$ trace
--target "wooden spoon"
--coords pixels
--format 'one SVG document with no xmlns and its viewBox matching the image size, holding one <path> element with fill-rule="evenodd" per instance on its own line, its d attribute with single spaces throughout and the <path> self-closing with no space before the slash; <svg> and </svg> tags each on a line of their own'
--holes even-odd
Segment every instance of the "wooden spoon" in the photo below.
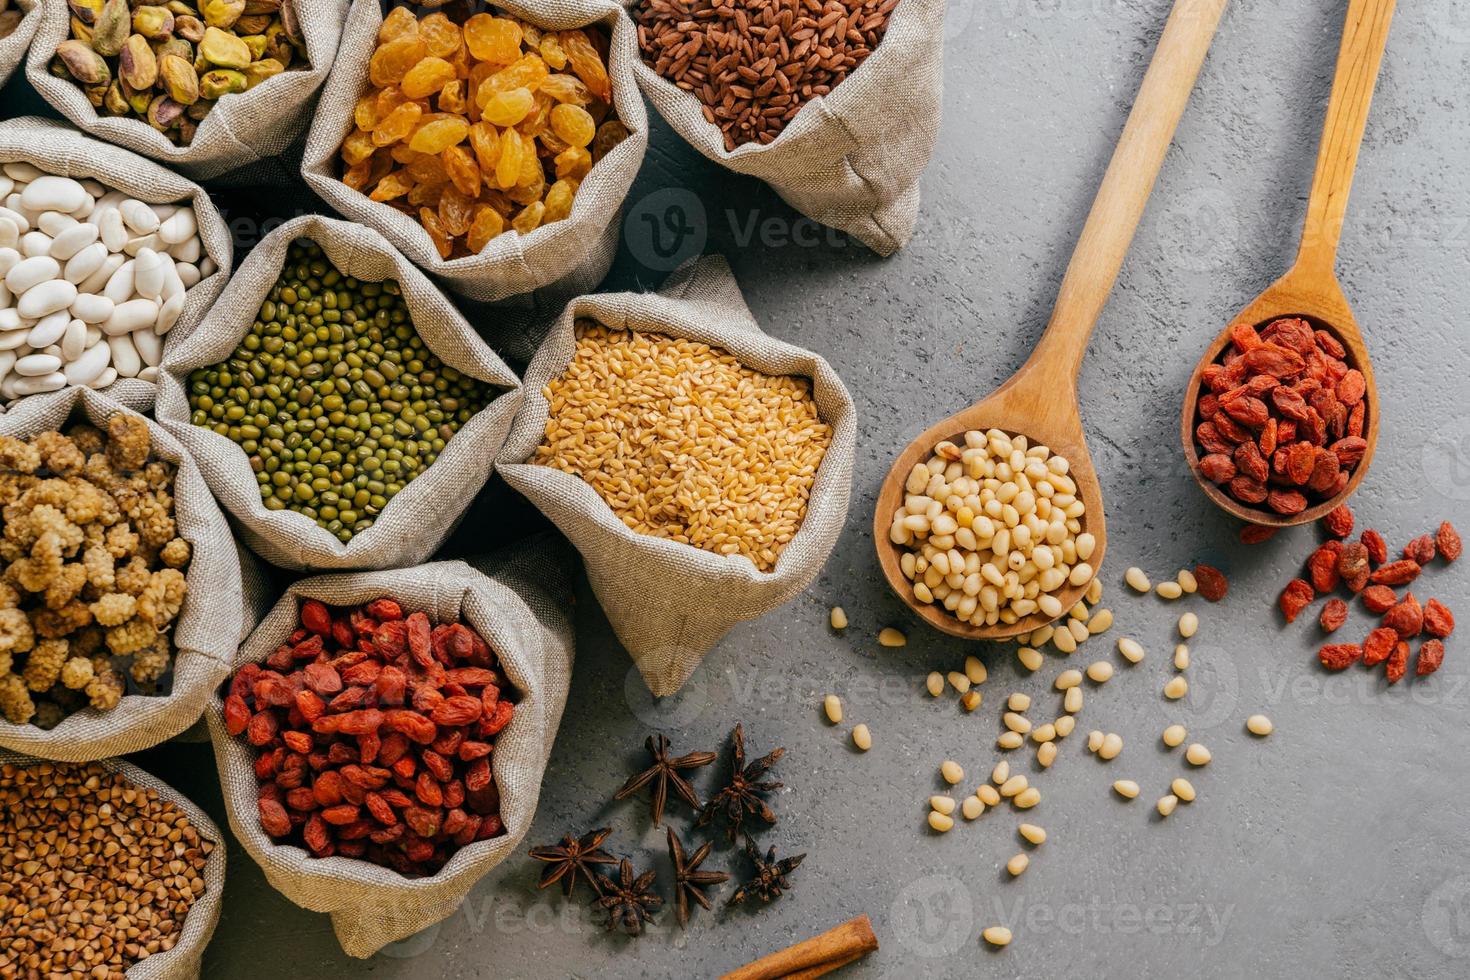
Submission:
<svg viewBox="0 0 1470 980">
<path fill-rule="evenodd" d="M 1071 477 L 1085 506 L 1084 529 L 1097 539 L 1089 563 L 1098 568 L 1105 552 L 1106 534 L 1101 491 L 1086 445 L 1076 393 L 1076 379 L 1090 335 L 1118 273 L 1225 6 L 1227 0 L 1176 0 L 1065 274 L 1050 323 L 1030 357 L 1015 374 L 986 399 L 928 428 L 899 454 L 878 494 L 874 525 L 877 554 L 888 583 L 927 623 L 948 634 L 973 639 L 1000 639 L 1036 629 L 1054 619 L 1038 611 L 1013 623 L 976 627 L 961 621 L 940 605 L 919 603 L 899 564 L 903 550 L 890 542 L 889 529 L 894 513 L 903 505 L 905 480 L 915 464 L 927 461 L 939 441 L 952 440 L 962 445 L 964 431 L 995 429 L 1026 436 L 1031 445 L 1042 444 L 1069 460 Z M 1086 584 L 1054 592 L 1064 610 L 1070 609 L 1085 591 Z"/>
<path fill-rule="evenodd" d="M 1248 522 L 1277 528 L 1313 522 L 1335 508 L 1356 490 L 1366 474 L 1375 452 L 1379 426 L 1380 403 L 1366 345 L 1333 269 L 1351 184 L 1396 0 L 1350 0 L 1298 254 L 1291 269 L 1242 310 L 1210 345 L 1188 381 L 1181 419 L 1181 437 L 1189 467 L 1207 496 L 1225 511 Z M 1202 474 L 1194 434 L 1202 371 L 1229 345 L 1231 325 L 1245 323 L 1259 327 L 1286 316 L 1298 316 L 1338 337 L 1347 352 L 1347 363 L 1362 372 L 1366 382 L 1365 453 L 1339 495 L 1291 516 L 1239 502 Z"/>
</svg>

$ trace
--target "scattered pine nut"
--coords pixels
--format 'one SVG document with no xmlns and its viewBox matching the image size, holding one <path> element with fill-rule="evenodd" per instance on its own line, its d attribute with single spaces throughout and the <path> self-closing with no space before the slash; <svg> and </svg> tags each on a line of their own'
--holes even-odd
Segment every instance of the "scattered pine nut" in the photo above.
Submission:
<svg viewBox="0 0 1470 980">
<path fill-rule="evenodd" d="M 1182 585 L 1175 581 L 1161 581 L 1155 587 L 1155 591 L 1158 596 L 1166 600 L 1174 600 L 1179 598 L 1183 593 Z"/>
<path fill-rule="evenodd" d="M 926 688 L 931 696 L 938 697 L 943 691 L 945 682 L 944 677 L 937 671 L 928 674 L 926 678 Z"/>
<path fill-rule="evenodd" d="M 852 732 L 852 740 L 855 746 L 861 751 L 866 752 L 871 748 L 872 742 L 870 731 L 866 724 L 860 724 L 855 726 Z"/>
<path fill-rule="evenodd" d="M 1162 797 L 1157 802 L 1156 807 L 1159 814 L 1164 817 L 1171 815 L 1174 811 L 1179 801 L 1176 796 L 1170 794 Z"/>
<path fill-rule="evenodd" d="M 1011 930 L 1002 926 L 992 926 L 984 929 L 982 933 L 983 939 L 992 946 L 1005 947 L 1013 940 Z"/>
<path fill-rule="evenodd" d="M 1001 734 L 997 739 L 997 743 L 998 747 L 1004 750 L 1013 750 L 1021 747 L 1025 742 L 1024 736 L 1020 733 L 1012 731 L 1008 731 Z"/>
<path fill-rule="evenodd" d="M 1011 711 L 1023 713 L 1028 710 L 1031 704 L 1031 700 L 1030 696 L 1020 692 L 1012 692 L 1007 699 L 1007 705 Z"/>
<path fill-rule="evenodd" d="M 963 800 L 961 804 L 961 811 L 966 820 L 975 820 L 984 813 L 986 807 L 984 802 L 976 796 L 972 795 Z"/>
<path fill-rule="evenodd" d="M 1181 636 L 1186 639 L 1193 637 L 1197 631 L 1199 623 L 1197 615 L 1192 612 L 1186 612 L 1179 618 L 1178 629 Z"/>
<path fill-rule="evenodd" d="M 1077 639 L 1069 628 L 1060 628 L 1053 637 L 1052 641 L 1057 650 L 1065 654 L 1071 654 L 1077 649 L 1078 643 Z"/>
<path fill-rule="evenodd" d="M 989 784 L 981 784 L 975 792 L 975 797 L 988 806 L 997 806 L 1001 802 L 1001 798 L 997 789 L 993 786 Z"/>
<path fill-rule="evenodd" d="M 1086 626 L 1089 634 L 1094 635 L 1100 634 L 1108 630 L 1113 625 L 1113 613 L 1107 609 L 1100 609 L 1087 620 Z"/>
<path fill-rule="evenodd" d="M 1064 711 L 1070 714 L 1075 714 L 1080 711 L 1083 705 L 1084 697 L 1084 691 L 1079 687 L 1069 688 L 1065 693 L 1063 703 Z"/>
<path fill-rule="evenodd" d="M 1054 683 L 1055 690 L 1064 691 L 1074 688 L 1081 684 L 1083 678 L 1082 671 L 1075 669 L 1068 669 L 1059 674 Z"/>
<path fill-rule="evenodd" d="M 1118 648 L 1121 655 L 1131 663 L 1137 664 L 1145 658 L 1145 652 L 1142 646 L 1137 641 L 1130 638 L 1125 637 L 1118 640 Z"/>
<path fill-rule="evenodd" d="M 956 801 L 951 797 L 943 795 L 932 795 L 928 801 L 931 809 L 943 814 L 948 815 L 952 814 L 956 807 Z"/>
<path fill-rule="evenodd" d="M 1102 744 L 1098 751 L 1099 757 L 1105 760 L 1111 760 L 1121 753 L 1123 746 L 1123 739 L 1115 733 L 1107 733 L 1104 737 Z"/>
<path fill-rule="evenodd" d="M 964 668 L 965 673 L 972 684 L 977 685 L 985 683 L 988 677 L 987 668 L 979 658 L 973 655 L 966 656 Z"/>
<path fill-rule="evenodd" d="M 1269 736 L 1274 730 L 1274 725 L 1270 718 L 1263 714 L 1255 714 L 1248 718 L 1246 724 L 1247 730 L 1251 733 L 1258 736 Z"/>
<path fill-rule="evenodd" d="M 1053 723 L 1045 723 L 1032 729 L 1031 734 L 1032 740 L 1038 743 L 1046 743 L 1052 741 L 1056 736 L 1056 731 Z"/>
<path fill-rule="evenodd" d="M 1190 652 L 1188 647 L 1185 643 L 1181 643 L 1176 646 L 1174 653 L 1173 662 L 1175 668 L 1180 671 L 1187 670 L 1190 664 Z"/>
<path fill-rule="evenodd" d="M 1176 700 L 1183 698 L 1188 693 L 1188 683 L 1184 676 L 1178 675 L 1167 682 L 1162 692 L 1167 699 Z"/>
<path fill-rule="evenodd" d="M 1017 657 L 1020 662 L 1028 671 L 1033 672 L 1040 668 L 1043 662 L 1043 656 L 1038 650 L 1028 647 L 1020 647 L 1017 652 Z"/>
<path fill-rule="evenodd" d="M 1000 785 L 999 790 L 1000 795 L 1007 798 L 1014 797 L 1029 787 L 1026 775 L 1018 774 L 1008 778 Z"/>
<path fill-rule="evenodd" d="M 1078 601 L 1069 611 L 1069 621 L 1081 621 L 1085 622 L 1088 618 L 1089 612 L 1087 604 L 1082 601 Z"/>
<path fill-rule="evenodd" d="M 1029 787 L 1013 798 L 1012 803 L 1018 809 L 1028 809 L 1037 805 L 1041 799 L 1041 795 L 1039 791 L 1036 787 Z"/>
<path fill-rule="evenodd" d="M 1086 622 L 1080 619 L 1075 619 L 1068 622 L 1067 627 L 1077 645 L 1079 645 L 1087 640 L 1092 635 L 1088 628 Z"/>
<path fill-rule="evenodd" d="M 1055 760 L 1058 752 L 1055 741 L 1048 741 L 1043 743 L 1038 747 L 1037 754 L 1037 762 L 1044 768 L 1049 768 Z"/>
<path fill-rule="evenodd" d="M 834 694 L 829 694 L 824 699 L 823 705 L 826 716 L 830 723 L 837 724 L 841 722 L 843 718 L 843 711 L 842 704 L 839 697 Z"/>
<path fill-rule="evenodd" d="M 1196 577 L 1193 572 L 1187 569 L 1181 569 L 1177 576 L 1177 581 L 1183 593 L 1188 594 L 1193 594 L 1197 592 L 1198 584 Z"/>
<path fill-rule="evenodd" d="M 1085 595 L 1086 601 L 1095 606 L 1101 600 L 1103 593 L 1103 584 L 1101 578 L 1095 577 L 1088 585 Z"/>
<path fill-rule="evenodd" d="M 1208 749 L 1203 745 L 1199 743 L 1193 743 L 1186 749 L 1185 758 L 1190 764 L 1198 767 L 1206 765 L 1212 760 L 1212 755 Z"/>
<path fill-rule="evenodd" d="M 1128 569 L 1125 574 L 1125 581 L 1132 589 L 1141 594 L 1147 593 L 1151 588 L 1151 582 L 1142 569 L 1135 566 Z"/>
<path fill-rule="evenodd" d="M 1137 782 L 1130 780 L 1117 780 L 1111 786 L 1117 794 L 1125 798 L 1130 799 L 1136 798 L 1139 794 L 1140 788 Z"/>
<path fill-rule="evenodd" d="M 967 712 L 973 712 L 981 705 L 983 698 L 982 692 L 977 689 L 972 688 L 961 697 L 961 704 Z"/>
<path fill-rule="evenodd" d="M 992 768 L 991 779 L 997 786 L 1006 782 L 1010 775 L 1009 768 L 1009 763 L 1005 760 L 1001 760 Z"/>
<path fill-rule="evenodd" d="M 1052 639 L 1056 631 L 1055 625 L 1047 624 L 1032 632 L 1028 640 L 1024 645 L 1036 648 L 1040 648 Z"/>
<path fill-rule="evenodd" d="M 956 762 L 952 760 L 945 760 L 940 767 L 940 774 L 945 781 L 951 785 L 957 784 L 963 780 L 964 776 L 963 768 Z"/>
<path fill-rule="evenodd" d="M 1088 750 L 1095 753 L 1100 750 L 1105 738 L 1104 732 L 1093 730 L 1088 733 L 1087 746 Z"/>
<path fill-rule="evenodd" d="M 967 675 L 961 672 L 952 671 L 947 674 L 947 679 L 949 683 L 955 690 L 961 694 L 967 693 L 971 687 L 971 683 Z"/>
<path fill-rule="evenodd" d="M 1022 874 L 1029 865 L 1029 856 L 1024 853 L 1019 853 L 1010 858 L 1005 867 L 1012 877 L 1016 877 Z"/>
<path fill-rule="evenodd" d="M 1053 724 L 1056 734 L 1058 738 L 1063 738 L 1071 734 L 1075 728 L 1076 720 L 1073 715 L 1063 715 L 1056 720 Z M 1080 689 L 1076 689 L 1080 695 Z"/>
<path fill-rule="evenodd" d="M 1023 735 L 1028 734 L 1032 728 L 1031 722 L 1023 716 L 1014 712 L 1007 712 L 1003 714 L 1002 720 L 1006 727 L 1012 731 Z"/>
<path fill-rule="evenodd" d="M 1104 683 L 1111 679 L 1114 673 L 1113 665 L 1106 661 L 1095 661 L 1086 668 L 1086 676 L 1095 683 Z"/>
<path fill-rule="evenodd" d="M 838 606 L 833 606 L 830 612 L 830 625 L 835 630 L 844 630 L 848 625 L 848 619 L 846 614 L 842 607 Z"/>
<path fill-rule="evenodd" d="M 1177 747 L 1184 742 L 1187 737 L 1187 730 L 1183 725 L 1176 724 L 1166 727 L 1162 734 L 1162 740 L 1168 747 L 1172 748 Z"/>
<path fill-rule="evenodd" d="M 887 627 L 880 631 L 878 638 L 880 645 L 891 648 L 903 647 L 907 644 L 906 636 L 900 631 L 895 628 Z"/>
<path fill-rule="evenodd" d="M 931 810 L 927 818 L 929 826 L 935 831 L 941 833 L 945 833 L 952 829 L 954 825 L 954 821 L 951 817 L 936 810 Z"/>
<path fill-rule="evenodd" d="M 1190 803 L 1196 799 L 1196 791 L 1190 782 L 1182 777 L 1174 779 L 1171 783 L 1171 793 L 1178 798 L 1181 802 Z"/>
<path fill-rule="evenodd" d="M 1037 825 L 1028 823 L 1023 823 L 1019 825 L 1018 831 L 1023 838 L 1030 843 L 1038 846 L 1042 844 L 1046 841 L 1047 837 L 1046 831 L 1041 827 Z"/>
</svg>

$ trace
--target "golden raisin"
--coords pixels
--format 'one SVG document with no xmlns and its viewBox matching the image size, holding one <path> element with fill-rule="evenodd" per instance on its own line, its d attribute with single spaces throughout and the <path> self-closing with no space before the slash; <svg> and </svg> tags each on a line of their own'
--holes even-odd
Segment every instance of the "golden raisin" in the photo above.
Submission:
<svg viewBox="0 0 1470 980">
<path fill-rule="evenodd" d="M 441 258 L 446 259 L 452 254 L 452 242 L 442 225 L 437 214 L 431 209 L 425 207 L 420 209 L 419 216 L 420 223 L 424 227 Z"/>
<path fill-rule="evenodd" d="M 621 121 L 614 119 L 603 123 L 599 128 L 592 148 L 594 161 L 600 160 L 609 152 L 629 136 L 629 130 Z"/>
<path fill-rule="evenodd" d="M 520 26 L 511 20 L 478 13 L 469 18 L 464 25 L 464 39 L 471 54 L 479 60 L 499 65 L 508 65 L 519 56 L 523 33 Z"/>
<path fill-rule="evenodd" d="M 551 69 L 559 72 L 566 68 L 568 61 L 567 56 L 560 43 L 558 36 L 552 32 L 543 36 L 538 46 L 538 50 L 542 58 Z"/>
<path fill-rule="evenodd" d="M 442 188 L 438 206 L 438 213 L 445 231 L 452 237 L 458 237 L 468 233 L 473 218 L 475 205 L 474 200 L 462 192 L 451 183 Z"/>
<path fill-rule="evenodd" d="M 482 108 L 497 93 L 516 88 L 525 88 L 534 92 L 548 76 L 546 65 L 537 55 L 527 55 L 491 76 L 481 84 L 476 93 L 476 100 Z"/>
<path fill-rule="evenodd" d="M 503 189 L 509 189 L 516 185 L 521 171 L 524 148 L 520 134 L 513 129 L 508 129 L 501 134 L 499 155 L 495 167 L 495 178 L 497 185 Z"/>
<path fill-rule="evenodd" d="M 369 76 L 371 83 L 380 87 L 398 83 L 416 65 L 427 55 L 427 45 L 415 34 L 397 38 L 379 47 L 370 59 Z"/>
<path fill-rule="evenodd" d="M 359 129 L 353 132 L 345 139 L 341 148 L 341 156 L 350 167 L 368 159 L 377 148 L 373 141 L 372 134 Z"/>
<path fill-rule="evenodd" d="M 573 147 L 555 156 L 555 173 L 558 178 L 572 177 L 580 180 L 590 171 L 592 164 L 592 158 L 587 149 L 582 147 Z"/>
<path fill-rule="evenodd" d="M 539 227 L 546 208 L 543 202 L 537 201 L 524 208 L 512 221 L 512 227 L 522 235 L 527 234 Z"/>
<path fill-rule="evenodd" d="M 413 135 L 410 141 L 410 148 L 417 152 L 437 155 L 447 148 L 463 141 L 468 135 L 469 125 L 463 118 L 450 116 L 435 119 L 420 128 Z"/>
<path fill-rule="evenodd" d="M 393 171 L 380 180 L 369 196 L 372 200 L 382 202 L 392 200 L 409 192 L 415 186 L 412 178 L 400 171 Z"/>
<path fill-rule="evenodd" d="M 481 186 L 481 178 L 480 169 L 470 151 L 459 145 L 446 148 L 441 154 L 440 159 L 444 170 L 448 177 L 459 190 L 473 200 L 478 198 Z"/>
<path fill-rule="evenodd" d="M 588 146 L 596 133 L 596 127 L 590 114 L 580 106 L 569 104 L 558 104 L 551 109 L 550 122 L 552 131 L 559 137 L 571 146 Z"/>
<path fill-rule="evenodd" d="M 406 7 L 394 7 L 387 15 L 380 26 L 377 37 L 379 44 L 384 44 L 399 37 L 416 35 L 418 31 L 418 23 L 410 9 Z"/>
<path fill-rule="evenodd" d="M 570 215 L 577 187 L 576 182 L 565 179 L 561 179 L 552 184 L 545 197 L 545 212 L 542 223 L 548 223 L 561 220 Z"/>
<path fill-rule="evenodd" d="M 402 139 L 410 134 L 418 123 L 422 111 L 418 103 L 406 102 L 391 111 L 372 132 L 371 137 L 374 144 L 380 147 L 388 145 Z"/>
<path fill-rule="evenodd" d="M 495 237 L 502 233 L 505 227 L 504 220 L 498 212 L 488 205 L 480 205 L 471 224 L 467 238 L 467 247 L 473 253 L 478 253 Z"/>
<path fill-rule="evenodd" d="M 379 119 L 377 108 L 377 94 L 370 91 L 359 99 L 354 109 L 354 122 L 359 129 L 371 131 Z"/>
<path fill-rule="evenodd" d="M 587 85 L 591 92 L 604 102 L 611 102 L 611 82 L 601 57 L 584 31 L 579 29 L 561 32 L 560 39 L 561 48 L 565 51 L 574 73 Z"/>
<path fill-rule="evenodd" d="M 428 52 L 431 56 L 448 59 L 459 51 L 462 41 L 460 29 L 442 12 L 430 13 L 418 23 L 419 35 L 423 37 L 428 47 Z"/>
<path fill-rule="evenodd" d="M 567 74 L 551 74 L 541 85 L 538 91 L 546 93 L 559 102 L 585 106 L 593 100 L 585 83 L 575 76 Z"/>
<path fill-rule="evenodd" d="M 494 170 L 500 154 L 500 146 L 499 131 L 492 125 L 482 121 L 474 124 L 470 131 L 470 142 L 482 173 Z"/>
<path fill-rule="evenodd" d="M 437 107 L 442 112 L 450 112 L 463 115 L 467 110 L 467 105 L 464 94 L 465 88 L 465 82 L 457 79 L 445 85 L 438 94 L 437 101 Z"/>
<path fill-rule="evenodd" d="M 401 87 L 405 96 L 411 99 L 425 98 L 438 92 L 447 84 L 455 80 L 455 71 L 453 65 L 443 59 L 435 57 L 426 57 L 413 66 L 402 78 Z"/>
<path fill-rule="evenodd" d="M 523 87 L 497 93 L 482 105 L 482 119 L 500 127 L 512 126 L 524 119 L 534 106 L 535 98 L 529 89 Z"/>
</svg>

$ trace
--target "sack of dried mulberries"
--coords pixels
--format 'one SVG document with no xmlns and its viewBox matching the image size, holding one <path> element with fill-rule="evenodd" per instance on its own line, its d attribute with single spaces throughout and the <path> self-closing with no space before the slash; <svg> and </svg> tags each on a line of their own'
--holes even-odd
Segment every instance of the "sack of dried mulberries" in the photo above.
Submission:
<svg viewBox="0 0 1470 980">
<path fill-rule="evenodd" d="M 84 132 L 160 161 L 195 180 L 208 180 L 280 155 L 304 130 L 337 51 L 347 10 L 346 0 L 210 0 L 206 3 L 170 3 L 165 7 L 96 0 L 90 3 L 46 2 L 26 64 L 26 78 L 42 97 Z M 129 70 L 143 90 L 126 88 Z M 99 81 L 89 88 L 78 82 L 78 76 Z M 177 55 L 178 61 L 159 64 L 166 54 Z M 138 7 L 150 12 L 142 24 Z M 129 45 L 141 41 L 136 58 Z"/>
<path fill-rule="evenodd" d="M 913 233 L 919 207 L 919 181 L 935 146 L 941 117 L 945 0 L 853 0 L 792 8 L 779 4 L 660 0 L 623 0 L 636 22 L 643 59 L 636 68 L 639 84 L 664 119 L 699 152 L 732 170 L 764 180 L 793 208 L 824 224 L 838 228 L 885 256 L 906 245 Z"/>
<path fill-rule="evenodd" d="M 401 614 L 424 613 L 435 627 L 460 623 L 488 643 L 490 656 L 478 674 L 498 674 L 500 702 L 513 701 L 513 713 L 495 735 L 489 756 L 473 756 L 438 743 L 442 737 L 462 737 L 461 729 L 430 726 L 424 741 L 402 746 L 392 770 L 363 761 L 350 776 L 375 781 L 374 801 L 354 785 L 329 788 L 325 770 L 298 784 L 288 769 L 257 768 L 258 755 L 281 741 L 256 738 L 254 727 L 233 735 L 225 700 L 216 696 L 207 714 L 230 823 L 237 838 L 276 888 L 299 906 L 329 914 L 345 953 L 362 958 L 450 916 L 479 878 L 516 851 L 532 823 L 547 762 L 567 697 L 573 656 L 571 556 L 563 541 L 545 534 L 482 560 L 437 562 L 406 569 L 318 576 L 295 582 L 238 653 L 236 669 L 265 662 L 284 645 L 305 635 L 306 600 L 317 600 L 346 624 L 349 608 L 388 599 Z M 475 800 L 453 805 L 447 783 L 438 806 L 440 783 L 415 783 L 466 758 L 489 758 L 493 782 L 472 792 L 498 791 L 498 818 L 490 837 L 450 845 L 445 836 L 450 819 L 462 824 Z M 450 851 L 447 861 L 431 874 L 412 878 L 387 866 L 332 851 L 355 842 L 398 860 L 412 855 L 414 846 L 424 846 L 435 863 Z M 319 798 L 358 807 L 360 829 L 337 822 L 320 826 L 337 841 L 326 845 L 330 856 L 315 856 L 305 848 L 310 813 L 322 817 Z M 422 725 L 429 707 L 446 699 L 424 681 L 430 674 L 404 661 L 413 711 L 398 710 Z M 315 725 L 314 747 L 334 767 L 367 747 L 351 735 L 333 735 Z M 274 840 L 263 827 L 268 795 L 290 810 L 290 834 Z M 382 766 L 393 736 L 373 737 L 372 760 Z M 403 697 L 386 695 L 376 681 L 371 689 L 386 716 Z M 395 807 L 397 830 L 371 816 L 384 807 Z M 362 655 L 347 654 L 338 667 L 361 666 Z M 261 713 L 259 681 L 248 690 Z M 312 788 L 300 801 L 286 787 Z M 476 816 L 482 830 L 494 815 Z M 476 681 L 457 673 L 472 688 Z"/>
<path fill-rule="evenodd" d="M 89 389 L 68 389 L 51 394 L 29 396 L 0 419 L 0 496 L 6 503 L 0 540 L 0 561 L 5 565 L 0 600 L 0 745 L 43 758 L 80 762 L 139 751 L 179 734 L 199 718 L 210 695 L 226 674 L 241 633 L 244 605 L 239 564 L 228 526 L 200 474 L 179 444 L 158 424 Z"/>
<path fill-rule="evenodd" d="M 4 84 L 23 61 L 41 18 L 38 0 L 0 0 L 0 87 Z"/>
<path fill-rule="evenodd" d="M 737 622 L 761 616 L 792 598 L 818 574 L 842 529 L 848 504 L 856 427 L 855 408 L 842 382 L 823 358 L 761 332 L 723 258 L 709 257 L 682 267 L 658 293 L 621 293 L 584 296 L 569 304 L 525 374 L 526 398 L 496 467 L 506 481 L 543 511 L 582 554 L 592 588 L 652 693 L 661 696 L 678 691 L 710 648 Z"/>
</svg>

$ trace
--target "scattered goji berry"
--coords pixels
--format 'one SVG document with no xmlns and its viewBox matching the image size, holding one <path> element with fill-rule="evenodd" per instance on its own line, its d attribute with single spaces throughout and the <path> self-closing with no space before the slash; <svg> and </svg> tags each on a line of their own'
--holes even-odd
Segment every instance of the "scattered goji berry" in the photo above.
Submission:
<svg viewBox="0 0 1470 980">
<path fill-rule="evenodd" d="M 1430 639 L 1423 642 L 1420 646 L 1416 664 L 1416 675 L 1424 676 L 1434 673 L 1442 664 L 1445 652 L 1443 642 L 1439 639 Z"/>
<path fill-rule="evenodd" d="M 1322 518 L 1322 523 L 1329 533 L 1338 538 L 1345 538 L 1352 532 L 1355 522 L 1355 516 L 1353 510 L 1346 504 L 1341 504 Z"/>
<path fill-rule="evenodd" d="M 1279 600 L 1279 606 L 1287 623 L 1293 622 L 1303 609 L 1310 604 L 1315 597 L 1315 592 L 1311 584 L 1305 580 L 1298 578 L 1288 583 L 1281 594 Z"/>
<path fill-rule="evenodd" d="M 1329 633 L 1334 632 L 1343 625 L 1348 617 L 1348 606 L 1341 598 L 1331 598 L 1324 606 L 1319 617 L 1319 623 L 1323 631 Z"/>
<path fill-rule="evenodd" d="M 1372 574 L 1367 548 L 1359 542 L 1343 544 L 1339 559 L 1339 574 L 1344 585 L 1355 594 L 1360 592 L 1368 583 Z"/>
<path fill-rule="evenodd" d="M 1423 626 L 1423 610 L 1411 591 L 1405 597 L 1385 614 L 1382 622 L 1383 626 L 1394 629 L 1400 636 L 1407 639 L 1419 634 Z"/>
<path fill-rule="evenodd" d="M 1312 586 L 1319 593 L 1330 593 L 1336 589 L 1341 579 L 1339 568 L 1343 549 L 1342 542 L 1335 540 L 1330 540 L 1318 548 L 1308 559 L 1307 568 Z"/>
<path fill-rule="evenodd" d="M 1409 559 L 1403 559 L 1382 566 L 1372 573 L 1371 580 L 1374 584 L 1381 584 L 1395 586 L 1408 584 L 1416 579 L 1421 571 L 1421 565 Z"/>
<path fill-rule="evenodd" d="M 1385 613 L 1398 602 L 1398 597 L 1391 587 L 1380 585 L 1373 585 L 1364 589 L 1361 595 L 1365 608 L 1372 613 L 1379 614 Z"/>
<path fill-rule="evenodd" d="M 1424 608 L 1423 613 L 1423 629 L 1433 637 L 1442 638 L 1448 637 L 1453 631 L 1455 627 L 1455 621 L 1452 611 L 1434 598 L 1430 598 Z"/>
<path fill-rule="evenodd" d="M 1359 660 L 1362 656 L 1363 651 L 1361 646 L 1356 644 L 1329 644 L 1321 647 L 1318 654 L 1321 665 L 1330 670 L 1341 670 L 1346 668 Z"/>
<path fill-rule="evenodd" d="M 1386 675 L 1390 684 L 1396 683 L 1404 677 L 1407 671 L 1407 662 L 1410 650 L 1409 645 L 1406 640 L 1399 640 L 1395 645 L 1386 665 Z"/>
<path fill-rule="evenodd" d="M 1365 529 L 1360 536 L 1360 541 L 1368 551 L 1371 562 L 1375 565 L 1381 565 L 1387 561 L 1387 545 L 1381 534 L 1373 529 Z"/>
<path fill-rule="evenodd" d="M 1462 552 L 1462 542 L 1458 533 L 1451 523 L 1446 521 L 1439 526 L 1436 536 L 1437 552 L 1449 563 L 1459 558 Z"/>
<path fill-rule="evenodd" d="M 1430 534 L 1423 534 L 1411 540 L 1403 549 L 1403 558 L 1414 562 L 1421 566 L 1427 565 L 1435 557 L 1437 550 L 1434 536 Z"/>
<path fill-rule="evenodd" d="M 1277 534 L 1279 529 L 1273 526 L 1252 524 L 1247 524 L 1241 528 L 1238 537 L 1242 544 L 1250 545 L 1262 543 L 1271 539 Z"/>
<path fill-rule="evenodd" d="M 1388 659 L 1400 638 L 1395 630 L 1387 627 L 1380 627 L 1370 631 L 1363 644 L 1363 659 L 1366 666 L 1371 667 L 1376 666 Z"/>
</svg>

